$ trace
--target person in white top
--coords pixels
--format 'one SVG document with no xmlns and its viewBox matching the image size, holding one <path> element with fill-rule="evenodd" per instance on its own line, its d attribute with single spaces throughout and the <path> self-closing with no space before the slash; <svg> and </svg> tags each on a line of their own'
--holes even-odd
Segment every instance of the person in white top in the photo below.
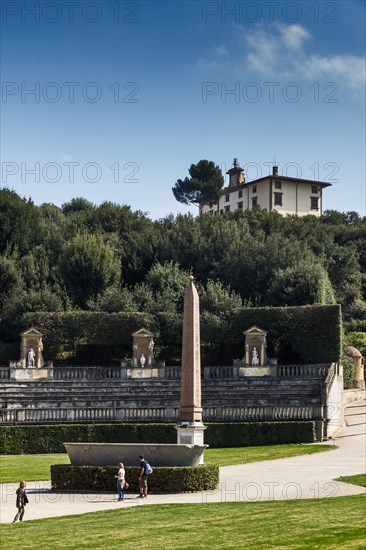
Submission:
<svg viewBox="0 0 366 550">
<path fill-rule="evenodd" d="M 125 469 L 124 465 L 121 461 L 117 466 L 119 469 L 117 475 L 114 476 L 117 480 L 117 485 L 118 497 L 118 501 L 122 501 L 124 500 L 124 496 L 125 476 Z"/>
</svg>

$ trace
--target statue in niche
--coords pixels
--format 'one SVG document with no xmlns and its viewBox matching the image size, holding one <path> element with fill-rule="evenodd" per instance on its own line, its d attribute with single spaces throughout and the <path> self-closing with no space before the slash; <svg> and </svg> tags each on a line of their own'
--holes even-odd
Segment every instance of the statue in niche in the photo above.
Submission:
<svg viewBox="0 0 366 550">
<path fill-rule="evenodd" d="M 35 367 L 35 357 L 36 355 L 34 350 L 33 347 L 29 349 L 28 356 L 27 367 L 31 367 L 29 368 Z"/>
<path fill-rule="evenodd" d="M 252 365 L 258 365 L 259 363 L 259 358 L 258 353 L 256 347 L 254 347 L 252 353 Z"/>
<path fill-rule="evenodd" d="M 143 369 L 146 361 L 146 359 L 143 353 L 140 358 L 140 364 Z"/>
</svg>

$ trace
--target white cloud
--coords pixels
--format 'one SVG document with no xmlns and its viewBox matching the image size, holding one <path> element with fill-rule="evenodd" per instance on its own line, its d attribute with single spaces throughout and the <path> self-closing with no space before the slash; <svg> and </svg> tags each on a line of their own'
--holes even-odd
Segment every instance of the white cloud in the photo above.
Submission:
<svg viewBox="0 0 366 550">
<path fill-rule="evenodd" d="M 364 86 L 366 73 L 365 66 L 365 60 L 364 58 L 351 55 L 338 55 L 331 57 L 323 57 L 319 55 L 312 55 L 303 62 L 301 69 L 303 76 L 308 79 L 314 79 L 322 77 L 332 78 L 333 80 L 342 79 L 349 84 L 351 88 L 357 88 Z"/>
<path fill-rule="evenodd" d="M 308 56 L 304 50 L 305 42 L 312 38 L 311 34 L 301 25 L 280 25 L 272 26 L 271 32 L 266 32 L 261 28 L 247 35 L 246 40 L 249 50 L 246 55 L 247 66 L 252 70 L 267 76 L 288 76 L 310 80 L 323 77 L 335 81 L 340 82 L 361 95 L 364 91 L 365 81 L 365 57 L 350 55 L 337 55 L 325 57 L 318 54 Z"/>
<path fill-rule="evenodd" d="M 264 73 L 272 72 L 272 68 L 277 64 L 277 59 L 280 52 L 280 45 L 275 37 L 268 35 L 261 30 L 247 35 L 246 40 L 252 49 L 252 51 L 248 54 L 247 59 L 250 67 L 254 70 Z"/>
<path fill-rule="evenodd" d="M 200 68 L 205 69 L 214 69 L 222 67 L 223 63 L 226 62 L 227 56 L 229 52 L 227 48 L 222 44 L 218 46 L 213 48 L 211 52 L 209 53 L 207 57 L 202 57 L 198 60 L 198 64 Z"/>
<path fill-rule="evenodd" d="M 303 47 L 303 43 L 307 40 L 311 38 L 310 33 L 300 25 L 295 24 L 286 26 L 281 24 L 278 27 L 283 45 L 288 49 L 294 51 L 301 51 Z"/>
<path fill-rule="evenodd" d="M 213 49 L 213 53 L 219 56 L 226 56 L 228 53 L 228 49 L 222 44 L 221 44 Z"/>
<path fill-rule="evenodd" d="M 243 34 L 238 33 L 240 42 L 246 45 L 245 57 L 238 62 L 238 48 L 234 55 L 231 50 L 222 43 L 215 47 L 198 61 L 198 66 L 204 70 L 229 70 L 239 74 L 243 74 L 243 69 L 248 69 L 265 77 L 272 77 L 308 80 L 314 80 L 324 78 L 331 82 L 335 82 L 350 89 L 356 97 L 364 97 L 365 89 L 365 59 L 361 56 L 342 54 L 323 56 L 319 54 L 308 54 L 305 47 L 313 38 L 306 28 L 298 24 L 273 24 L 269 29 L 261 25 L 251 32 Z"/>
</svg>

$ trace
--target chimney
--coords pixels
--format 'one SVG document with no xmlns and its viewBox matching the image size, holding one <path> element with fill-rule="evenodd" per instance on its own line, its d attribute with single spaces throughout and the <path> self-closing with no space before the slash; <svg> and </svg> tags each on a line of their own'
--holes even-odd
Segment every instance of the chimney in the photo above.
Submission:
<svg viewBox="0 0 366 550">
<path fill-rule="evenodd" d="M 272 173 L 273 176 L 277 176 L 278 174 L 278 166 L 273 166 Z"/>
</svg>

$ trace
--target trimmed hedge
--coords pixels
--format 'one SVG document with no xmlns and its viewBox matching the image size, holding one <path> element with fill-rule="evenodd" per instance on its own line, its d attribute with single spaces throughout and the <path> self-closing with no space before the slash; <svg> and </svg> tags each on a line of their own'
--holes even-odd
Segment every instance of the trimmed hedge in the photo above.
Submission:
<svg viewBox="0 0 366 550">
<path fill-rule="evenodd" d="M 176 443 L 177 439 L 175 424 L 65 424 L 57 425 L 34 425 L 0 426 L 0 454 L 40 454 L 61 453 L 65 452 L 63 442 L 101 442 L 112 443 L 116 442 L 137 443 Z M 258 422 L 236 423 L 208 423 L 205 433 L 205 443 L 211 447 L 238 447 L 281 444 L 290 443 L 307 443 L 315 441 L 315 421 L 293 421 L 291 422 Z"/>
<path fill-rule="evenodd" d="M 341 354 L 341 332 L 342 328 L 341 309 L 339 305 L 313 305 L 309 306 L 289 307 L 244 308 L 237 312 L 217 315 L 205 311 L 201 316 L 201 352 L 203 365 L 232 364 L 233 359 L 243 357 L 245 339 L 243 331 L 256 324 L 267 331 L 268 355 L 278 359 L 279 364 L 339 362 Z M 44 355 L 46 359 L 54 359 L 58 353 L 68 352 L 74 355 L 73 362 L 101 364 L 132 356 L 132 333 L 143 326 L 153 331 L 155 335 L 157 357 L 171 364 L 175 363 L 181 356 L 182 314 L 157 313 L 153 315 L 140 313 L 113 313 L 78 311 L 57 313 L 27 313 L 22 320 L 23 329 L 33 325 L 44 334 Z"/>
<path fill-rule="evenodd" d="M 205 432 L 205 443 L 214 448 L 237 447 L 303 443 L 310 443 L 316 440 L 316 426 L 314 421 L 294 421 L 292 422 L 261 422 L 206 424 L 207 428 Z"/>
<path fill-rule="evenodd" d="M 154 471 L 148 478 L 149 492 L 160 493 L 172 493 L 193 492 L 216 489 L 219 481 L 219 467 L 214 465 L 202 465 L 194 467 L 156 467 L 152 464 Z M 51 465 L 51 480 L 52 488 L 57 490 L 88 491 L 116 491 L 116 478 L 117 468 L 109 466 L 102 467 L 90 466 L 56 465 Z M 126 466 L 126 480 L 130 484 L 129 491 L 139 492 L 138 479 L 140 468 Z"/>
<path fill-rule="evenodd" d="M 151 315 L 142 313 L 116 313 L 81 311 L 73 311 L 71 312 L 53 312 L 49 313 L 41 312 L 25 314 L 22 319 L 22 325 L 25 329 L 30 326 L 34 326 L 43 333 L 44 348 L 43 353 L 45 359 L 55 359 L 56 355 L 63 352 L 70 352 L 75 353 L 80 362 L 91 362 L 105 364 L 106 359 L 110 359 L 110 349 L 120 359 L 126 356 L 131 356 L 132 350 L 132 333 L 144 326 L 153 326 L 153 319 Z"/>
<path fill-rule="evenodd" d="M 341 340 L 342 330 L 342 324 L 341 309 L 339 305 L 315 305 L 313 306 L 253 308 L 242 309 L 238 312 L 223 316 L 218 324 L 216 317 L 209 314 L 202 314 L 202 341 L 211 343 L 211 354 L 216 350 L 216 355 L 222 359 L 221 364 L 226 360 L 230 365 L 233 358 L 241 358 L 244 354 L 245 337 L 243 331 L 254 325 L 258 326 L 267 331 L 267 355 L 278 359 L 278 364 L 305 364 L 340 362 L 342 344 Z"/>
</svg>

